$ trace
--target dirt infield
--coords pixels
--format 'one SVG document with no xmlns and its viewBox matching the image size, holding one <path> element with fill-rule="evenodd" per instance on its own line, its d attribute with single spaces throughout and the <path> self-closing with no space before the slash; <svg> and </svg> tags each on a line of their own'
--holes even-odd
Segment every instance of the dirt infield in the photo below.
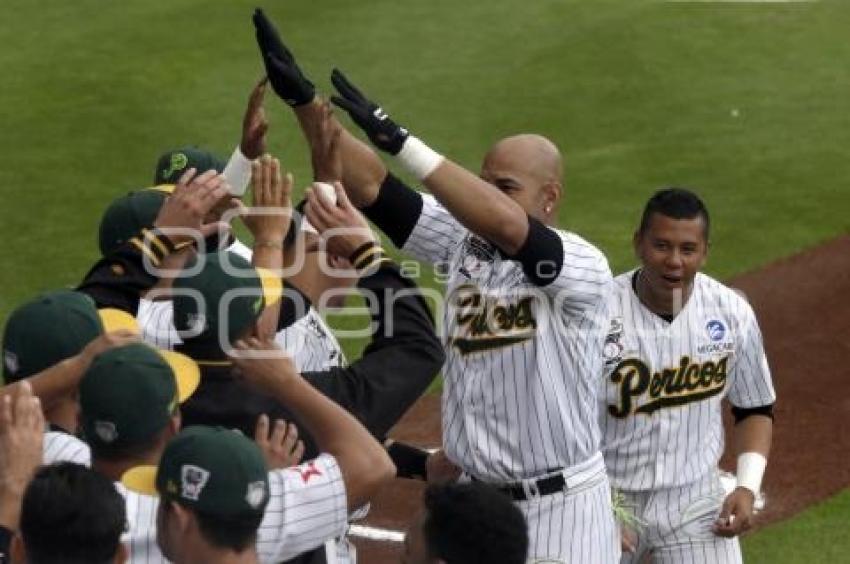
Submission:
<svg viewBox="0 0 850 564">
<path fill-rule="evenodd" d="M 756 311 L 762 329 L 778 395 L 773 451 L 764 486 L 769 504 L 759 520 L 760 525 L 786 518 L 850 485 L 850 433 L 846 432 L 846 421 L 850 420 L 850 363 L 846 362 L 850 355 L 850 237 L 843 236 L 826 244 L 733 279 L 728 284 L 743 291 Z M 411 515 L 419 510 L 424 483 L 398 479 L 374 502 L 369 516 L 364 525 L 403 531 Z M 422 398 L 391 433 L 393 437 L 427 447 L 437 447 L 440 439 L 439 399 L 436 395 Z M 357 540 L 359 563 L 380 564 L 397 562 L 401 547 L 400 543 Z M 725 468 L 735 470 L 728 451 L 721 464 Z"/>
</svg>

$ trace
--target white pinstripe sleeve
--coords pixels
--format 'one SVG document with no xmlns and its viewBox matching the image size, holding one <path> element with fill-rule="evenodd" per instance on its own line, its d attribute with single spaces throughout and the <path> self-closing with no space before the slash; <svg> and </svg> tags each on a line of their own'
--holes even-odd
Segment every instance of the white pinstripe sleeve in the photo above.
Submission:
<svg viewBox="0 0 850 564">
<path fill-rule="evenodd" d="M 326 540 L 343 535 L 347 529 L 347 505 L 346 492 L 340 468 L 335 458 L 324 453 L 314 460 L 292 468 L 269 472 L 270 500 L 258 532 L 257 546 L 260 562 L 274 563 L 290 559 L 304 552 L 322 546 Z"/>
<path fill-rule="evenodd" d="M 741 308 L 739 315 L 741 319 L 740 335 L 736 352 L 738 356 L 729 373 L 729 400 L 734 406 L 744 408 L 760 407 L 776 402 L 776 396 L 763 344 L 763 338 L 754 313 L 750 305 L 741 298 L 739 304 Z"/>
<path fill-rule="evenodd" d="M 49 431 L 44 435 L 43 448 L 43 463 L 46 465 L 61 462 L 73 462 L 88 467 L 91 462 L 91 454 L 89 446 L 84 442 L 77 438 L 69 434 L 61 432 Z"/>
<path fill-rule="evenodd" d="M 606 299 L 612 290 L 612 274 L 606 258 L 600 250 L 576 234 L 556 230 L 562 241 L 564 257 L 560 272 L 556 278 L 541 289 L 555 298 L 557 304 L 569 313 L 577 313 L 595 308 L 601 301 Z"/>
<path fill-rule="evenodd" d="M 466 235 L 467 231 L 431 194 L 421 194 L 423 205 L 421 213 L 414 228 L 410 234 L 402 249 L 418 260 L 432 264 L 447 263 L 457 243 Z"/>
</svg>

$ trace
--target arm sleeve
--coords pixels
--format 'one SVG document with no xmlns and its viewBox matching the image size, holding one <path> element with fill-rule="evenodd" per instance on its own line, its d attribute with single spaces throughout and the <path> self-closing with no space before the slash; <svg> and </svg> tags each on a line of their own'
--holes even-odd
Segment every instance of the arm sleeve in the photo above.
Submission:
<svg viewBox="0 0 850 564">
<path fill-rule="evenodd" d="M 396 265 L 383 261 L 378 269 L 360 280 L 359 286 L 372 304 L 372 339 L 359 359 L 346 367 L 337 367 L 321 372 L 307 372 L 303 375 L 311 384 L 351 413 L 379 440 L 383 440 L 387 432 L 421 395 L 427 388 L 441 368 L 445 357 L 442 345 L 436 335 L 433 320 L 427 304 L 414 283 L 400 274 Z"/>
<path fill-rule="evenodd" d="M 0 525 L 0 564 L 6 564 L 11 561 L 9 553 L 13 532 L 5 527 Z"/>
<path fill-rule="evenodd" d="M 362 209 L 364 215 L 388 236 L 395 246 L 407 252 L 417 259 L 431 264 L 435 264 L 447 261 L 454 246 L 467 231 L 431 195 L 424 195 L 409 187 L 389 172 L 381 186 L 376 202 Z"/>
<path fill-rule="evenodd" d="M 754 313 L 749 304 L 736 295 L 729 307 L 738 309 L 740 322 L 735 349 L 736 358 L 733 359 L 729 375 L 729 399 L 731 404 L 738 408 L 754 408 L 775 403 L 776 396 L 763 344 L 762 335 Z"/>
<path fill-rule="evenodd" d="M 98 261 L 87 274 L 77 290 L 92 296 L 98 308 L 112 307 L 129 312 L 135 316 L 137 312 L 141 293 L 151 288 L 159 278 L 151 273 L 148 265 L 158 267 L 164 257 L 174 251 L 174 246 L 167 238 L 159 234 L 154 230 L 143 229 L 138 235 L 132 238 L 114 252 Z"/>
<path fill-rule="evenodd" d="M 526 241 L 517 253 L 508 259 L 517 261 L 530 281 L 556 300 L 556 304 L 568 314 L 577 315 L 595 308 L 598 303 L 606 299 L 612 288 L 612 274 L 606 259 L 601 251 L 577 235 L 553 229 L 544 225 L 536 219 L 529 217 L 529 231 Z"/>
<path fill-rule="evenodd" d="M 91 462 L 91 453 L 88 445 L 76 437 L 66 433 L 60 432 L 50 431 L 45 434 L 43 445 L 43 464 L 47 465 L 60 462 L 71 462 L 89 467 Z"/>
<path fill-rule="evenodd" d="M 324 454 L 297 467 L 269 472 L 270 498 L 257 535 L 257 549 L 260 562 L 275 563 L 290 559 L 302 553 L 321 546 L 326 540 L 340 536 L 347 530 L 348 522 L 347 502 L 345 485 L 339 465 L 333 455 Z"/>
</svg>

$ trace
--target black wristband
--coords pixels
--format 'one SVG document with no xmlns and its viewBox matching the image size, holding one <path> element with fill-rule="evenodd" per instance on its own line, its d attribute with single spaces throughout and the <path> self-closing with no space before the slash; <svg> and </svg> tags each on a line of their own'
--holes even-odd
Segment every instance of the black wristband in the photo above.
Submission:
<svg viewBox="0 0 850 564">
<path fill-rule="evenodd" d="M 395 442 L 386 449 L 397 469 L 397 477 L 422 480 L 427 480 L 427 461 L 429 454 L 427 451 L 407 444 Z"/>
</svg>

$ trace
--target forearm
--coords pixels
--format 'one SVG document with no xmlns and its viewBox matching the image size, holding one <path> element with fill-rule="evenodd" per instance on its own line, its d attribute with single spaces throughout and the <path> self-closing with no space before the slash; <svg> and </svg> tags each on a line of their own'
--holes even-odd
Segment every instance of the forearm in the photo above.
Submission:
<svg viewBox="0 0 850 564">
<path fill-rule="evenodd" d="M 320 451 L 329 453 L 337 459 L 345 479 L 350 507 L 355 507 L 367 501 L 374 493 L 380 483 L 394 475 L 395 469 L 385 450 L 353 416 L 316 390 L 299 376 L 282 377 L 275 398 L 288 408 L 308 433 L 315 439 Z"/>
<path fill-rule="evenodd" d="M 355 137 L 337 121 L 335 117 L 329 117 L 341 131 L 340 148 L 343 164 L 343 175 L 342 179 L 330 178 L 315 178 L 315 180 L 327 182 L 341 180 L 349 197 L 354 205 L 359 208 L 372 204 L 377 197 L 381 184 L 387 173 L 387 169 L 378 155 L 366 144 Z M 323 119 L 322 102 L 316 97 L 311 103 L 293 108 L 307 142 L 311 149 L 316 145 L 317 141 L 314 137 L 319 129 L 318 123 Z"/>
<path fill-rule="evenodd" d="M 78 355 L 64 360 L 26 379 L 31 385 L 33 395 L 39 398 L 44 409 L 49 410 L 59 401 L 75 391 L 89 364 Z M 4 386 L 0 395 L 15 394 L 17 388 L 21 386 L 21 382 L 14 383 Z"/>
<path fill-rule="evenodd" d="M 528 233 L 527 215 L 523 208 L 495 187 L 448 159 L 444 159 L 440 165 L 422 181 L 424 185 L 457 220 L 472 232 L 489 241 L 509 255 L 515 254 L 525 241 Z"/>
<path fill-rule="evenodd" d="M 753 415 L 739 422 L 734 428 L 734 442 L 736 455 L 748 452 L 755 452 L 760 454 L 767 458 L 769 455 L 772 439 L 773 422 L 771 418 L 763 415 Z"/>
<path fill-rule="evenodd" d="M 13 531 L 17 529 L 19 521 L 23 495 L 26 484 L 14 483 L 8 483 L 4 481 L 0 481 L 0 526 Z"/>
</svg>

